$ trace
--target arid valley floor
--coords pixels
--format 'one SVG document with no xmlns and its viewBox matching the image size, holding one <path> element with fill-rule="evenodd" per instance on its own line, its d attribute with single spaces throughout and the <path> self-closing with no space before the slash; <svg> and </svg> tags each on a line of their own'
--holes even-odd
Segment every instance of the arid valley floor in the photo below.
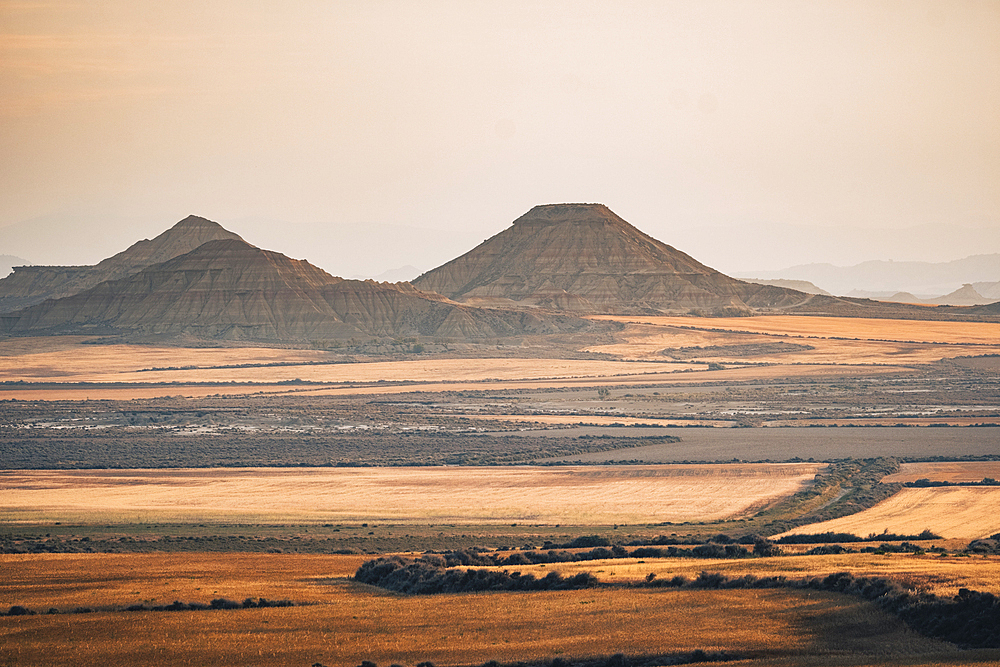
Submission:
<svg viewBox="0 0 1000 667">
<path fill-rule="evenodd" d="M 743 664 L 995 664 L 1000 654 L 923 636 L 878 604 L 844 593 L 796 588 L 652 588 L 641 584 L 709 573 L 799 580 L 846 572 L 858 577 L 882 577 L 948 601 L 963 589 L 1000 594 L 1000 486 L 964 484 L 1000 478 L 1000 324 L 806 317 L 703 318 L 626 317 L 621 330 L 587 342 L 569 335 L 413 346 L 303 349 L 106 344 L 82 337 L 0 340 L 0 436 L 1 604 L 37 613 L 0 618 L 0 665 L 100 664 L 341 665 L 433 662 L 438 665 L 596 660 L 658 664 L 720 658 Z M 351 579 L 358 566 L 382 554 L 454 553 L 584 553 L 597 544 L 616 548 L 578 560 L 520 565 L 521 573 L 593 574 L 597 588 L 414 595 L 391 592 Z M 742 558 L 718 549 L 745 536 L 746 554 L 761 537 L 781 542 L 777 549 Z M 211 600 L 287 600 L 295 606 L 212 609 Z M 824 550 L 780 537 L 831 532 Z M 633 555 L 644 544 L 675 544 L 681 552 Z M 186 611 L 155 611 L 177 600 Z M 696 544 L 716 549 L 690 558 Z M 935 537 L 900 543 L 925 531 Z"/>
</svg>

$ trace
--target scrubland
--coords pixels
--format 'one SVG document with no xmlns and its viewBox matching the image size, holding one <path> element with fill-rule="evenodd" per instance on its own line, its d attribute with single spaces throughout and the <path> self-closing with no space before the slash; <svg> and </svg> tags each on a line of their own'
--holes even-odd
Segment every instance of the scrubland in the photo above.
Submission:
<svg viewBox="0 0 1000 667">
<path fill-rule="evenodd" d="M 377 357 L 311 349 L 203 348 L 85 344 L 82 338 L 0 340 L 0 380 L 26 380 L 1 386 L 0 426 L 8 468 L 174 467 L 182 460 L 200 470 L 5 471 L 0 477 L 0 508 L 5 533 L 30 526 L 34 548 L 54 542 L 80 550 L 96 548 L 86 535 L 106 529 L 101 548 L 120 548 L 142 530 L 151 550 L 217 548 L 229 553 L 0 555 L 0 611 L 13 605 L 75 613 L 0 617 L 0 665 L 233 664 L 356 665 L 361 662 L 460 665 L 613 655 L 689 655 L 693 650 L 737 652 L 745 665 L 998 664 L 1000 653 L 967 651 L 920 636 L 867 602 L 833 593 L 797 590 L 683 590 L 619 588 L 407 597 L 364 586 L 346 578 L 370 555 L 246 554 L 241 549 L 297 549 L 316 530 L 316 549 L 405 550 L 484 541 L 493 548 L 593 533 L 624 540 L 653 535 L 743 534 L 810 521 L 793 532 L 938 533 L 952 554 L 846 554 L 735 559 L 637 558 L 524 566 L 524 572 L 589 572 L 611 585 L 711 571 L 732 576 L 823 576 L 836 571 L 884 577 L 947 597 L 963 588 L 1000 593 L 1000 556 L 954 556 L 959 543 L 1000 532 L 998 488 L 947 487 L 896 491 L 896 483 L 926 478 L 960 482 L 998 476 L 995 461 L 929 461 L 936 456 L 996 458 L 994 429 L 881 428 L 886 425 L 997 424 L 999 324 L 777 317 L 723 319 L 628 317 L 625 330 L 595 341 L 540 348 L 537 340 L 500 341 L 473 351 Z M 183 612 L 121 611 L 126 605 L 250 598 L 291 599 L 296 607 Z M 665 423 L 736 427 L 861 425 L 864 429 L 746 428 L 692 429 L 711 438 L 633 426 Z M 629 466 L 477 468 L 468 465 L 623 459 Z M 878 484 L 896 461 L 870 462 L 887 451 L 912 460 Z M 813 477 L 854 466 L 859 477 L 827 483 Z M 796 460 L 789 464 L 692 465 L 735 460 Z M 680 466 L 635 465 L 644 461 L 688 461 Z M 247 465 L 286 466 L 281 469 L 237 469 Z M 464 467 L 402 467 L 445 463 Z"/>
</svg>

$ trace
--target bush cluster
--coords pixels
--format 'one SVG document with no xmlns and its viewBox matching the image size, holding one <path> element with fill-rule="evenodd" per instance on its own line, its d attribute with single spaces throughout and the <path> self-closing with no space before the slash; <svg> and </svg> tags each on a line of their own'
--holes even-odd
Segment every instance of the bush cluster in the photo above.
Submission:
<svg viewBox="0 0 1000 667">
<path fill-rule="evenodd" d="M 589 573 L 581 573 L 567 579 L 555 571 L 540 579 L 531 574 L 523 575 L 517 572 L 469 569 L 463 571 L 445 568 L 442 563 L 423 559 L 414 561 L 392 556 L 366 562 L 359 568 L 354 577 L 357 581 L 397 592 L 411 594 L 429 594 L 483 591 L 512 591 L 563 590 L 589 588 L 599 585 L 595 576 Z"/>
<path fill-rule="evenodd" d="M 938 540 L 942 537 L 925 528 L 921 533 L 913 535 L 899 534 L 885 532 L 881 534 L 870 534 L 865 538 L 849 533 L 827 532 L 823 533 L 788 535 L 777 539 L 778 544 L 814 544 L 845 543 L 871 541 L 896 542 Z"/>
<path fill-rule="evenodd" d="M 747 657 L 736 652 L 722 651 L 708 651 L 697 649 L 692 651 L 664 654 L 638 655 L 626 655 L 622 653 L 606 656 L 593 656 L 577 658 L 569 658 L 557 657 L 550 660 L 523 661 L 503 664 L 495 660 L 484 663 L 480 667 L 657 667 L 667 665 L 678 665 L 711 662 L 725 662 L 745 659 Z M 376 663 L 364 659 L 357 667 L 379 667 Z M 416 667 L 435 667 L 434 663 L 428 661 L 418 662 Z M 315 662 L 311 667 L 326 667 L 323 663 Z M 394 664 L 388 667 L 402 667 Z"/>
<path fill-rule="evenodd" d="M 144 603 L 135 604 L 124 607 L 124 611 L 193 611 L 235 609 L 285 607 L 295 606 L 295 603 L 289 600 L 270 600 L 263 598 L 247 598 L 242 602 L 221 598 L 212 600 L 209 604 L 198 602 L 189 602 L 175 601 L 166 605 L 148 605 Z M 5 615 L 11 616 L 34 615 L 38 613 L 21 605 L 13 605 Z M 46 613 L 50 614 L 67 613 L 93 613 L 94 609 L 87 607 L 78 607 L 68 612 L 61 612 L 55 608 L 50 608 Z"/>
<path fill-rule="evenodd" d="M 760 577 L 752 575 L 731 578 L 719 573 L 702 572 L 693 581 L 679 575 L 667 580 L 651 575 L 635 586 L 655 588 L 738 589 L 785 588 L 831 591 L 860 597 L 895 615 L 919 633 L 951 642 L 963 647 L 1000 648 L 1000 598 L 990 593 L 961 589 L 958 596 L 950 600 L 909 589 L 889 579 L 876 577 L 859 577 L 849 573 L 835 573 L 822 578 L 790 579 L 783 576 Z M 563 590 L 603 586 L 591 573 L 582 573 L 566 579 L 554 571 L 541 579 L 518 572 L 467 569 L 463 571 L 446 568 L 446 559 L 438 555 L 412 560 L 393 555 L 364 563 L 355 574 L 356 581 L 407 594 L 428 594 L 499 590 Z"/>
</svg>

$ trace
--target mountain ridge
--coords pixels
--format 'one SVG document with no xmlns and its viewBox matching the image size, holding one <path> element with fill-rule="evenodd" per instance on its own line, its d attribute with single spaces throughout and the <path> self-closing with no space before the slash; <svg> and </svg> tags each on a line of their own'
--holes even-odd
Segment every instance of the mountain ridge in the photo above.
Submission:
<svg viewBox="0 0 1000 667">
<path fill-rule="evenodd" d="M 840 266 L 828 263 L 801 264 L 777 271 L 757 271 L 754 277 L 764 279 L 786 279 L 807 280 L 826 290 L 845 296 L 853 290 L 869 292 L 909 292 L 915 294 L 948 294 L 959 289 L 966 283 L 991 282 L 1000 281 L 1000 253 L 986 253 L 947 262 L 926 262 L 871 260 L 848 266 Z"/>
<path fill-rule="evenodd" d="M 342 279 L 306 262 L 253 246 L 240 239 L 214 239 L 187 253 L 120 279 L 105 281 L 85 291 L 0 316 L 0 332 L 16 335 L 78 334 L 121 335 L 132 337 L 181 337 L 241 341 L 299 341 L 397 336 L 429 336 L 475 338 L 580 330 L 593 325 L 577 319 L 557 316 L 548 318 L 532 313 L 479 309 L 457 304 L 437 294 L 425 294 L 408 283 L 382 283 Z"/>
<path fill-rule="evenodd" d="M 94 265 L 74 266 L 51 266 L 39 265 L 14 267 L 14 273 L 0 280 L 0 313 L 18 310 L 50 299 L 66 297 L 93 287 L 105 281 L 123 278 L 147 267 L 186 253 L 209 241 L 219 239 L 243 239 L 217 223 L 199 216 L 189 215 L 152 239 L 140 240 L 122 251 Z"/>
</svg>

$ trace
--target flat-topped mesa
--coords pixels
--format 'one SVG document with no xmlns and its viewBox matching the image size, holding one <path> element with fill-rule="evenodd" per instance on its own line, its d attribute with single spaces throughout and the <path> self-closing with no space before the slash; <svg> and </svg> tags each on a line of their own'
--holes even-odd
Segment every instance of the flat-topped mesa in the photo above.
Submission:
<svg viewBox="0 0 1000 667">
<path fill-rule="evenodd" d="M 514 226 L 523 225 L 550 225 L 567 223 L 574 224 L 629 224 L 603 204 L 595 203 L 564 203 L 562 204 L 548 204 L 536 206 L 513 222 Z"/>
<path fill-rule="evenodd" d="M 513 225 L 461 256 L 413 280 L 418 289 L 438 292 L 452 299 L 476 304 L 528 306 L 579 312 L 685 312 L 694 309 L 732 314 L 749 313 L 755 308 L 796 303 L 807 297 L 796 291 L 744 283 L 724 275 L 680 251 L 645 234 L 601 204 L 568 203 L 536 206 L 514 221 Z"/>
</svg>

